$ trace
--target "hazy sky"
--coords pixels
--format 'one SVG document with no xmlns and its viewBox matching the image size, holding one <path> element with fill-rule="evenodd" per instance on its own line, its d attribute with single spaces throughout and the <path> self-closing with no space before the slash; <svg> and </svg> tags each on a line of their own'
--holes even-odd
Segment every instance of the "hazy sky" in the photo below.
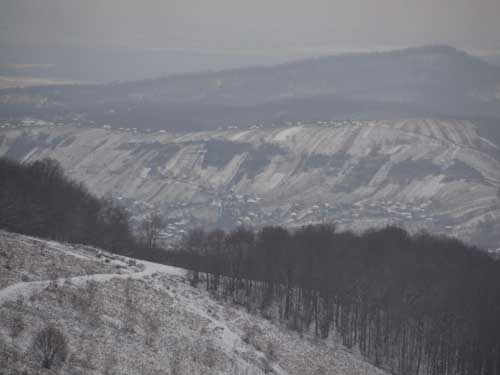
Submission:
<svg viewBox="0 0 500 375">
<path fill-rule="evenodd" d="M 471 49 L 500 49 L 500 0 L 251 0 L 0 0 L 0 40 L 16 43 L 71 44 L 90 46 L 115 46 L 135 48 L 174 48 L 201 49 L 213 51 L 228 50 L 246 52 L 287 53 L 291 51 L 330 51 L 350 49 L 366 49 L 431 44 L 448 44 Z"/>
</svg>

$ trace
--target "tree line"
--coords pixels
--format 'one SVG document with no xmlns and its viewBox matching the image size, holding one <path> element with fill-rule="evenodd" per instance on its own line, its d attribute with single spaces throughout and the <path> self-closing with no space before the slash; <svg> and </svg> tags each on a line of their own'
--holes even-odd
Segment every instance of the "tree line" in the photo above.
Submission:
<svg viewBox="0 0 500 375">
<path fill-rule="evenodd" d="M 170 257 L 170 262 L 191 270 L 191 282 L 195 284 L 203 282 L 206 288 L 250 308 L 256 308 L 297 330 L 313 332 L 322 339 L 336 334 L 346 346 L 356 348 L 373 363 L 401 374 L 459 375 L 500 375 L 500 265 L 486 254 L 457 240 L 423 233 L 412 236 L 398 227 L 389 227 L 360 234 L 336 231 L 333 225 L 305 226 L 293 231 L 278 227 L 266 227 L 257 232 L 240 228 L 231 232 L 194 230 L 184 239 L 176 254 Z"/>
<path fill-rule="evenodd" d="M 136 233 L 132 230 L 129 211 L 110 196 L 98 198 L 93 195 L 81 184 L 67 177 L 58 162 L 52 159 L 44 159 L 24 164 L 5 158 L 0 158 L 0 228 L 9 231 L 67 242 L 86 244 L 102 248 L 114 252 L 152 260 L 159 257 L 162 252 L 156 243 L 161 225 L 161 217 L 153 213 L 145 219 Z"/>
</svg>

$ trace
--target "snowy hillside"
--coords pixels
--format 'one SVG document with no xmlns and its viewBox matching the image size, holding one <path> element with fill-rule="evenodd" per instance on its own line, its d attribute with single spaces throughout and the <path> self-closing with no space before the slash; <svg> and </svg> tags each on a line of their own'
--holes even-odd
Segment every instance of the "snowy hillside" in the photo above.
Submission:
<svg viewBox="0 0 500 375">
<path fill-rule="evenodd" d="M 30 161 L 46 157 L 56 158 L 73 179 L 84 182 L 92 192 L 102 195 L 110 192 L 121 198 L 139 214 L 153 207 L 159 208 L 170 220 L 163 237 L 171 239 L 195 225 L 212 225 L 225 228 L 239 225 L 256 226 L 279 224 L 294 226 L 327 221 L 334 222 L 345 228 L 364 228 L 389 224 L 401 225 L 412 231 L 423 229 L 455 236 L 495 249 L 500 245 L 500 239 L 490 227 L 500 219 L 500 148 L 478 134 L 477 124 L 465 121 L 450 121 L 427 119 L 412 119 L 399 121 L 349 122 L 323 122 L 276 128 L 230 128 L 211 131 L 185 133 L 149 132 L 109 128 L 82 128 L 75 126 L 56 126 L 35 121 L 28 121 L 2 129 L 0 135 L 0 154 L 19 160 Z"/>
<path fill-rule="evenodd" d="M 62 244 L 0 231 L 0 368 L 8 374 L 36 373 L 93 374 L 273 374 L 315 374 L 366 375 L 387 373 L 366 363 L 355 352 L 347 350 L 334 340 L 320 341 L 279 327 L 271 322 L 190 286 L 184 270 L 113 255 L 90 247 Z M 31 343 L 35 334 L 49 323 L 53 324 L 67 337 L 69 353 L 61 369 L 42 370 L 32 354 Z"/>
</svg>

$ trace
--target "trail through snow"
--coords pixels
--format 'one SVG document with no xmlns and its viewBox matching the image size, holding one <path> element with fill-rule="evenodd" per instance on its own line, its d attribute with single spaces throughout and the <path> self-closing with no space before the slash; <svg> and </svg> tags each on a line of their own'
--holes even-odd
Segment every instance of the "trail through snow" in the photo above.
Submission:
<svg viewBox="0 0 500 375">
<path fill-rule="evenodd" d="M 123 264 L 127 264 L 131 268 L 130 263 L 131 261 L 143 269 L 137 272 L 119 273 L 95 274 L 71 277 L 63 277 L 52 280 L 48 280 L 28 282 L 20 282 L 9 286 L 0 290 L 0 306 L 9 302 L 14 302 L 20 298 L 26 299 L 41 292 L 52 283 L 57 285 L 57 287 L 62 287 L 64 283 L 70 281 L 73 286 L 83 286 L 90 281 L 100 282 L 100 283 L 109 281 L 113 279 L 141 279 L 155 274 L 164 275 L 171 277 L 186 277 L 186 270 L 170 266 L 144 261 L 135 260 L 127 257 L 113 255 L 114 261 Z M 219 331 L 221 335 L 221 344 L 220 348 L 230 355 L 232 350 L 237 347 L 241 351 L 251 350 L 243 344 L 239 335 L 225 322 L 209 314 L 203 307 L 209 303 L 205 300 L 209 297 L 200 295 L 196 297 L 186 295 L 186 289 L 176 295 L 181 301 L 186 310 L 211 322 L 215 332 Z M 77 252 L 69 251 L 64 245 L 53 242 L 46 242 L 50 247 L 52 251 L 63 251 L 74 256 L 79 259 L 92 259 L 96 260 L 96 256 L 89 254 L 83 254 L 79 251 Z M 276 363 L 272 366 L 276 374 L 281 375 L 289 374 Z M 264 353 L 259 353 L 259 358 L 265 358 Z"/>
<path fill-rule="evenodd" d="M 48 280 L 28 282 L 22 282 L 14 284 L 0 290 L 0 305 L 10 302 L 16 301 L 19 297 L 27 298 L 40 292 L 52 283 L 56 284 L 58 287 L 62 286 L 65 282 L 69 281 L 74 285 L 81 286 L 90 281 L 105 282 L 114 279 L 125 279 L 129 278 L 138 279 L 157 273 L 161 273 L 176 276 L 181 276 L 185 275 L 185 271 L 181 269 L 160 264 L 144 261 L 134 261 L 139 265 L 143 265 L 143 270 L 138 272 L 124 273 L 93 274 L 89 275 L 70 277 L 62 277 L 55 280 Z M 132 260 L 132 259 L 124 257 L 120 257 L 122 261 Z M 80 259 L 81 255 L 70 254 Z"/>
<path fill-rule="evenodd" d="M 331 369 L 329 373 L 339 375 L 388 374 L 364 362 L 362 358 L 340 347 L 316 343 L 252 314 L 242 307 L 237 307 L 200 287 L 190 286 L 186 270 L 174 267 L 108 253 L 99 249 L 80 245 L 64 244 L 15 234 L 16 240 L 23 244 L 22 250 L 34 246 L 36 250 L 17 254 L 31 257 L 27 263 L 14 271 L 22 275 L 34 264 L 42 259 L 46 262 L 39 273 L 27 272 L 32 277 L 41 277 L 36 281 L 17 282 L 21 277 L 6 279 L 13 283 L 0 290 L 0 306 L 8 312 L 17 309 L 16 303 L 20 298 L 30 300 L 26 305 L 32 314 L 24 314 L 25 320 L 32 323 L 31 331 L 43 322 L 43 315 L 49 312 L 57 312 L 61 325 L 72 334 L 76 342 L 87 342 L 78 335 L 92 326 L 83 318 L 80 327 L 76 330 L 74 310 L 67 311 L 65 306 L 51 306 L 51 300 L 37 299 L 35 304 L 31 304 L 31 297 L 45 292 L 47 288 L 65 288 L 68 282 L 71 286 L 86 288 L 88 281 L 96 281 L 102 288 L 101 298 L 109 298 L 103 305 L 101 324 L 105 324 L 110 318 L 113 322 L 106 326 L 113 336 L 118 331 L 126 344 L 123 348 L 127 358 L 122 358 L 123 365 L 133 369 L 137 361 L 153 368 L 157 365 L 162 368 L 170 365 L 171 358 L 163 352 L 154 361 L 141 357 L 145 353 L 154 357 L 158 347 L 151 347 L 143 344 L 147 334 L 141 313 L 133 335 L 116 330 L 126 317 L 116 313 L 123 307 L 120 295 L 116 295 L 124 286 L 119 283 L 107 283 L 112 280 L 139 280 L 130 291 L 141 304 L 140 311 L 149 312 L 161 322 L 161 335 L 156 339 L 163 344 L 162 349 L 180 347 L 185 353 L 186 369 L 204 369 L 204 357 L 212 352 L 220 362 L 217 366 L 226 374 L 239 373 L 253 375 L 271 372 L 280 375 L 313 373 L 314 369 Z M 59 255 L 65 255 L 64 265 L 68 270 L 63 269 L 56 279 L 50 267 L 52 261 L 57 261 Z M 95 336 L 91 345 L 102 349 L 107 348 L 106 340 Z M 268 352 L 270 343 L 274 347 L 275 357 L 270 357 Z M 253 340 L 248 340 L 248 332 L 254 332 Z M 64 271 L 83 272 L 88 274 L 76 273 L 69 274 Z M 95 263 L 96 267 L 88 267 L 88 262 Z M 76 267 L 79 262 L 87 267 Z M 15 235 L 3 233 L 6 237 Z M 71 270 L 74 261 L 75 270 Z"/>
</svg>

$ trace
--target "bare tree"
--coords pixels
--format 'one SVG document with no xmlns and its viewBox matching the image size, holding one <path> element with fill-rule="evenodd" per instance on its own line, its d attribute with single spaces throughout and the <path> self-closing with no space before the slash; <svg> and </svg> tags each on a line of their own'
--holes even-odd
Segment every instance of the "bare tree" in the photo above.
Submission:
<svg viewBox="0 0 500 375">
<path fill-rule="evenodd" d="M 49 370 L 53 365 L 57 365 L 65 361 L 68 353 L 68 349 L 67 340 L 63 333 L 59 329 L 53 325 L 49 325 L 41 330 L 35 337 L 33 341 L 33 348 L 35 357 L 41 360 L 42 367 Z"/>
<path fill-rule="evenodd" d="M 150 248 L 154 248 L 158 239 L 161 230 L 164 224 L 162 216 L 156 212 L 148 215 L 141 225 L 142 236 L 146 247 Z"/>
</svg>

